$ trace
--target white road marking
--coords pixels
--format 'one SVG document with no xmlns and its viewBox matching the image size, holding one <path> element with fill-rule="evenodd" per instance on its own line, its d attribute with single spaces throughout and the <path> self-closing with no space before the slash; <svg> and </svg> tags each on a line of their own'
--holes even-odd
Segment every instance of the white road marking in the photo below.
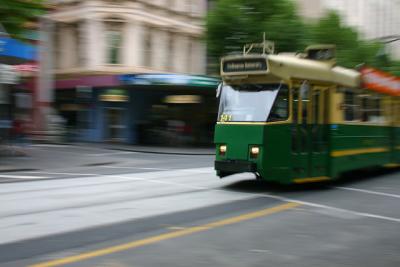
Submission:
<svg viewBox="0 0 400 267">
<path fill-rule="evenodd" d="M 56 175 L 60 175 L 77 176 L 96 176 L 100 174 L 86 173 L 74 173 L 60 172 L 56 172 L 38 171 L 26 171 L 23 173 L 38 174 L 43 174 Z"/>
<path fill-rule="evenodd" d="M 129 177 L 121 175 L 113 175 L 113 177 L 118 178 L 135 181 L 144 181 L 150 183 L 165 184 L 183 187 L 186 188 L 196 189 L 201 190 L 208 190 L 213 191 L 213 189 L 210 189 L 206 187 L 194 186 L 173 182 L 171 182 L 163 180 L 152 179 L 136 177 Z"/>
<path fill-rule="evenodd" d="M 245 193 L 237 192 L 238 194 L 242 194 L 255 196 L 260 197 L 267 197 L 275 199 L 286 202 L 293 202 L 301 204 L 307 206 L 328 209 L 338 212 L 341 212 L 364 217 L 372 218 L 399 223 L 400 223 L 400 218 L 391 217 L 370 213 L 356 211 L 347 209 L 339 208 L 332 206 L 311 202 L 294 199 L 280 196 L 266 193 Z M 201 186 L 195 186 L 174 182 L 162 180 L 143 178 L 133 176 L 133 177 L 122 176 L 118 175 L 119 179 L 120 178 L 145 181 L 153 183 L 167 184 L 196 189 L 227 192 L 226 190 L 214 188 L 210 188 Z M 139 173 L 135 175 L 140 175 Z"/>
<path fill-rule="evenodd" d="M 165 175 L 178 177 L 185 173 L 208 174 L 214 174 L 213 168 L 206 168 L 182 169 L 141 173 L 121 174 L 114 175 L 97 175 L 102 178 L 121 178 L 125 180 L 140 181 L 151 183 L 166 184 L 195 189 L 209 191 L 215 191 L 228 193 L 231 192 L 223 189 L 200 186 L 196 186 L 188 184 L 157 179 L 158 178 L 165 178 Z M 311 202 L 265 193 L 254 193 L 234 192 L 238 195 L 244 195 L 258 197 L 266 197 L 286 202 L 293 202 L 312 207 L 322 208 L 354 215 L 371 218 L 400 223 L 400 218 L 390 217 L 372 213 L 361 212 L 353 210 L 345 209 L 327 205 Z M 367 190 L 351 188 L 352 189 L 339 187 L 338 189 L 350 190 L 379 195 L 381 195 L 399 198 L 399 195 L 385 193 Z M 0 175 L 0 177 L 5 178 L 30 179 L 43 179 L 49 177 L 36 176 Z M 172 172 L 176 174 L 174 176 Z"/>
<path fill-rule="evenodd" d="M 106 165 L 102 166 L 98 166 L 103 168 L 120 169 L 134 169 L 151 170 L 158 170 L 162 171 L 175 170 L 173 169 L 157 168 L 151 168 L 141 167 L 125 166 L 113 166 Z M 177 170 L 179 170 L 178 168 Z"/>
<path fill-rule="evenodd" d="M 253 249 L 249 250 L 249 252 L 262 253 L 271 253 L 271 251 L 270 250 L 258 249 Z"/>
<path fill-rule="evenodd" d="M 0 178 L 18 179 L 46 179 L 50 177 L 40 176 L 34 176 L 18 175 L 0 175 Z"/>
<path fill-rule="evenodd" d="M 122 151 L 120 152 L 111 152 L 107 153 L 91 154 L 85 154 L 88 156 L 100 157 L 103 156 L 118 155 L 129 154 L 136 154 L 139 152 L 127 151 Z"/>
<path fill-rule="evenodd" d="M 396 198 L 400 198 L 400 195 L 393 194 L 387 193 L 376 191 L 361 189 L 357 188 L 345 187 L 335 187 L 333 188 L 344 190 L 354 191 L 358 192 L 371 194 L 384 196 Z"/>
<path fill-rule="evenodd" d="M 70 147 L 73 145 L 66 145 L 68 144 L 64 145 L 50 144 L 33 144 L 29 146 L 36 147 L 52 147 L 56 148 L 63 147 Z"/>
</svg>

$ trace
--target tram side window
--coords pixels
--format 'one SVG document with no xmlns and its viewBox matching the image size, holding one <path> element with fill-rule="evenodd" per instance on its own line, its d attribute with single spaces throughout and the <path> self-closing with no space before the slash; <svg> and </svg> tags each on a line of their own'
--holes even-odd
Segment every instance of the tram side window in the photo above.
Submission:
<svg viewBox="0 0 400 267">
<path fill-rule="evenodd" d="M 385 121 L 383 114 L 381 103 L 381 97 L 377 95 L 367 94 L 365 95 L 360 95 L 361 101 L 361 118 L 363 122 L 382 123 Z"/>
<path fill-rule="evenodd" d="M 275 101 L 270 114 L 267 121 L 270 122 L 275 121 L 279 121 L 288 119 L 288 99 L 289 97 L 287 88 L 282 88 L 279 93 Z"/>
<path fill-rule="evenodd" d="M 352 121 L 359 120 L 359 112 L 360 106 L 357 100 L 358 100 L 355 93 L 349 90 L 346 90 L 344 94 L 344 115 L 345 121 Z"/>
</svg>

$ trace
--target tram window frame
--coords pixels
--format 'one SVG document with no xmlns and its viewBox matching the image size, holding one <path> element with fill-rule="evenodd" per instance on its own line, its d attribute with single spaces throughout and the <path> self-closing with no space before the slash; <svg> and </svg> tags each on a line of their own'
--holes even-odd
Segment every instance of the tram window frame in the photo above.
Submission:
<svg viewBox="0 0 400 267">
<path fill-rule="evenodd" d="M 342 106 L 344 114 L 343 115 L 344 121 L 349 122 L 357 122 L 361 121 L 361 113 L 360 115 L 361 105 L 360 98 L 359 98 L 357 90 L 345 89 L 344 88 L 343 95 L 343 104 Z"/>
<path fill-rule="evenodd" d="M 245 122 L 249 123 L 258 122 L 267 123 L 284 122 L 288 122 L 290 117 L 290 90 L 287 84 L 283 83 L 237 84 L 226 84 L 224 83 L 221 89 L 218 115 L 218 122 Z M 263 119 L 246 118 L 242 120 L 235 119 L 234 108 L 232 111 L 232 107 L 236 108 L 239 106 L 245 104 L 244 107 L 249 106 L 250 102 L 246 104 L 246 91 L 247 93 L 247 98 L 249 98 L 257 96 L 259 98 L 252 100 L 251 105 L 253 106 L 257 104 L 259 108 L 265 109 L 266 113 L 257 112 L 249 115 L 253 116 L 257 115 L 266 115 Z M 284 105 L 285 104 L 284 108 L 285 114 L 282 116 L 276 112 L 280 107 L 276 106 L 281 98 L 283 94 Z M 250 94 L 259 93 L 264 91 L 264 94 L 251 96 Z M 269 101 L 263 101 L 266 103 L 259 103 L 263 98 Z M 270 116 L 275 112 L 277 116 L 273 118 Z M 236 101 L 227 101 L 228 98 L 229 98 Z M 271 97 L 275 98 L 270 101 Z M 246 115 L 245 113 L 238 115 Z M 269 92 L 268 95 L 265 93 Z"/>
<path fill-rule="evenodd" d="M 288 121 L 290 112 L 289 107 L 289 100 L 290 96 L 289 87 L 285 87 L 280 89 L 275 99 L 270 111 L 270 114 L 268 115 L 267 122 L 275 122 Z M 283 115 L 278 113 L 281 112 L 283 111 L 286 113 Z"/>
<path fill-rule="evenodd" d="M 361 105 L 360 106 L 360 112 L 361 122 L 365 123 L 380 124 L 385 124 L 387 120 L 387 119 L 384 113 L 382 102 L 382 96 L 378 94 L 370 92 L 367 93 L 359 95 Z"/>
</svg>

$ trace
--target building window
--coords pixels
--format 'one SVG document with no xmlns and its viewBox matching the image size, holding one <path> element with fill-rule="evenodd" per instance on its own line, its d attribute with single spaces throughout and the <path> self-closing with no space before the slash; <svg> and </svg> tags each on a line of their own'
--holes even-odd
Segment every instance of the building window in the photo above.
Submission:
<svg viewBox="0 0 400 267">
<path fill-rule="evenodd" d="M 73 35 L 75 39 L 74 43 L 76 44 L 76 60 L 74 65 L 77 65 L 78 67 L 83 66 L 85 66 L 86 62 L 86 55 L 85 46 L 87 43 L 87 32 L 85 31 L 84 22 L 80 22 L 76 24 L 73 27 L 74 34 Z"/>
<path fill-rule="evenodd" d="M 193 62 L 193 58 L 195 54 L 193 50 L 193 42 L 191 38 L 188 38 L 188 44 L 187 64 L 187 71 L 188 73 L 192 73 L 193 71 L 193 66 L 192 68 Z"/>
<path fill-rule="evenodd" d="M 173 72 L 174 70 L 174 36 L 173 32 L 171 32 L 168 34 L 167 49 L 167 60 L 166 67 L 167 65 L 167 70 Z"/>
<path fill-rule="evenodd" d="M 106 31 L 106 39 L 107 59 L 107 63 L 112 64 L 120 64 L 120 59 L 121 45 L 122 35 L 120 31 L 116 30 L 110 30 Z"/>
<path fill-rule="evenodd" d="M 123 36 L 123 31 L 125 23 L 124 19 L 117 17 L 109 17 L 104 20 L 105 29 L 104 33 L 105 53 L 105 62 L 108 64 L 121 64 L 123 55 L 122 56 Z"/>
<path fill-rule="evenodd" d="M 148 67 L 151 67 L 152 65 L 152 32 L 151 28 L 147 28 L 145 33 L 144 36 L 144 65 Z"/>
</svg>

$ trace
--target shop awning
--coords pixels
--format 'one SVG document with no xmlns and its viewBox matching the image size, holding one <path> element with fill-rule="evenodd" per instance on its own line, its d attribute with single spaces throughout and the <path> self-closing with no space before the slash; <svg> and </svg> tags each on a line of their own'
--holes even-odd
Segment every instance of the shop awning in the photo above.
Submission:
<svg viewBox="0 0 400 267">
<path fill-rule="evenodd" d="M 205 76 L 195 75 L 187 75 L 165 74 L 127 74 L 123 75 L 120 75 L 119 78 L 120 83 L 126 85 L 177 85 L 184 86 L 203 87 L 207 87 L 216 88 L 220 82 L 220 79 Z"/>
<path fill-rule="evenodd" d="M 0 36 L 0 62 L 3 63 L 12 65 L 19 64 L 23 63 L 27 61 L 36 61 L 37 57 L 37 50 L 35 46 L 28 44 L 26 44 L 18 40 L 5 36 Z"/>
</svg>

